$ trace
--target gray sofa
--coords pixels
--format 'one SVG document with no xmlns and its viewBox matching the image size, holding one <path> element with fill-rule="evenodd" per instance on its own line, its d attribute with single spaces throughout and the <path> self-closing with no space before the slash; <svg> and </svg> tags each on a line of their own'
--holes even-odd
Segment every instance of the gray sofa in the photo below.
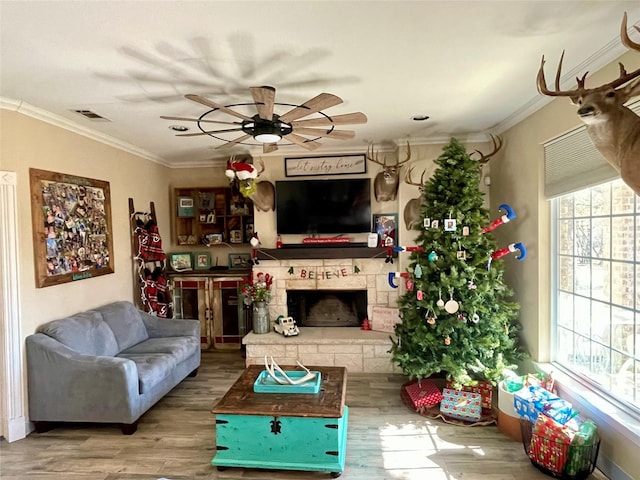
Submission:
<svg viewBox="0 0 640 480">
<path fill-rule="evenodd" d="M 28 381 L 29 415 L 38 433 L 48 430 L 53 422 L 86 422 L 119 423 L 125 435 L 136 432 L 138 418 L 186 377 L 195 375 L 200 364 L 200 325 L 198 320 L 175 320 L 158 318 L 136 309 L 131 302 L 116 302 L 101 307 L 41 325 L 36 333 L 26 337 Z"/>
</svg>

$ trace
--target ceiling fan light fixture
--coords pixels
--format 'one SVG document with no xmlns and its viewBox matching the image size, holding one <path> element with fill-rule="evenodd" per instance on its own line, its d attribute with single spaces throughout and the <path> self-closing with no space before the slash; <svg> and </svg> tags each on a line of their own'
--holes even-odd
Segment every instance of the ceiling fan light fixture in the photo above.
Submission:
<svg viewBox="0 0 640 480">
<path fill-rule="evenodd" d="M 274 133 L 270 133 L 266 132 L 268 133 L 258 133 L 254 134 L 253 138 L 258 142 L 266 144 L 275 143 L 281 140 L 282 136 L 278 134 Z"/>
</svg>

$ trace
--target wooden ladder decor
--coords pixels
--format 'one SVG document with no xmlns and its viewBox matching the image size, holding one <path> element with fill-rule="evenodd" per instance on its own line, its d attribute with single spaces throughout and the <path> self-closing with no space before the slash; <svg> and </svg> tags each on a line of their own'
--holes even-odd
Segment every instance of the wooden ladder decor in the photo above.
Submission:
<svg viewBox="0 0 640 480">
<path fill-rule="evenodd" d="M 157 225 L 155 207 L 154 202 L 150 202 L 150 212 L 136 211 L 133 199 L 129 197 L 129 211 L 132 236 L 132 256 L 135 268 L 134 279 L 134 296 L 136 305 L 146 312 L 161 318 L 173 318 L 173 307 L 171 287 L 166 275 L 166 255 L 162 249 L 161 240 Z"/>
</svg>

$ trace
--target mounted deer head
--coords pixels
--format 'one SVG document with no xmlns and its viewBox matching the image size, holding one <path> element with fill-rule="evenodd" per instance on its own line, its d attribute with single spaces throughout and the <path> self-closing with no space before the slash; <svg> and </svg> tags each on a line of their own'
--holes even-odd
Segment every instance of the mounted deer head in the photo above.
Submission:
<svg viewBox="0 0 640 480">
<path fill-rule="evenodd" d="M 555 90 L 549 90 L 546 83 L 544 71 L 545 60 L 543 55 L 537 78 L 537 88 L 541 94 L 549 96 L 565 96 L 570 98 L 571 102 L 579 107 L 577 112 L 583 122 L 594 145 L 604 157 L 620 174 L 622 180 L 640 196 L 640 117 L 624 105 L 629 99 L 640 94 L 640 79 L 627 83 L 640 76 L 640 68 L 627 73 L 623 64 L 619 64 L 620 71 L 618 79 L 595 88 L 585 89 L 585 80 L 588 72 L 576 79 L 578 84 L 577 89 L 564 91 L 559 88 L 564 51 L 563 51 L 558 67 L 555 79 Z M 627 31 L 627 15 L 625 11 L 622 21 L 620 35 L 622 44 L 629 48 L 640 52 L 640 43 L 633 42 L 629 37 Z M 640 28 L 635 26 L 636 31 L 640 32 Z"/>
<path fill-rule="evenodd" d="M 258 181 L 254 183 L 252 191 L 248 196 L 253 202 L 256 208 L 260 211 L 269 211 L 275 209 L 275 186 L 270 181 Z M 264 172 L 265 166 L 261 159 L 257 160 L 258 165 L 258 176 Z"/>
<path fill-rule="evenodd" d="M 405 224 L 407 230 L 411 230 L 420 225 L 421 213 L 421 206 L 423 202 L 424 184 L 424 177 L 426 173 L 426 168 L 422 173 L 420 183 L 413 182 L 411 177 L 414 166 L 410 166 L 405 173 L 404 181 L 406 184 L 419 187 L 419 197 L 409 200 L 405 206 L 403 215 Z"/>
<path fill-rule="evenodd" d="M 374 180 L 374 191 L 375 197 L 377 202 L 393 201 L 396 199 L 399 183 L 399 173 L 401 166 L 410 160 L 411 156 L 410 144 L 407 142 L 407 158 L 400 163 L 397 159 L 395 164 L 391 165 L 386 165 L 386 156 L 382 163 L 378 159 L 378 153 L 373 151 L 373 144 L 367 151 L 366 158 L 372 162 L 382 166 L 383 170 L 377 174 Z"/>
</svg>

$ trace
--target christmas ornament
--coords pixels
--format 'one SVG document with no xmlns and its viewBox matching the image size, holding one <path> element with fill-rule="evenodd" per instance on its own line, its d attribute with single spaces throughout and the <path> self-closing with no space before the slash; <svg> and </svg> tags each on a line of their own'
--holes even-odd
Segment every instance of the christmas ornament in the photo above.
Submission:
<svg viewBox="0 0 640 480">
<path fill-rule="evenodd" d="M 462 235 L 465 236 L 469 236 L 470 232 L 470 230 L 468 226 L 464 226 L 462 230 Z"/>
<path fill-rule="evenodd" d="M 461 313 L 459 313 L 458 316 L 458 320 L 465 323 L 467 322 L 467 318 Z"/>
<path fill-rule="evenodd" d="M 507 204 L 503 204 L 499 206 L 499 211 L 503 210 L 507 213 L 500 218 L 491 223 L 490 225 L 482 229 L 482 233 L 486 233 L 493 230 L 499 226 L 512 220 L 516 217 L 515 211 Z"/>
<path fill-rule="evenodd" d="M 450 295 L 450 299 L 446 302 L 444 306 L 445 310 L 448 313 L 452 314 L 456 313 L 459 309 L 459 305 L 457 301 L 454 300 L 452 296 L 453 292 L 453 288 L 450 288 L 449 291 Z"/>
<path fill-rule="evenodd" d="M 477 289 L 477 287 L 473 280 L 470 280 L 468 283 L 468 288 L 469 290 L 473 290 Z"/>
<path fill-rule="evenodd" d="M 407 278 L 405 282 L 405 287 L 407 291 L 412 291 L 414 287 L 414 283 L 411 279 Z"/>
<path fill-rule="evenodd" d="M 472 319 L 473 323 L 478 323 L 480 319 L 479 315 L 476 313 L 475 313 L 472 315 Z"/>
<path fill-rule="evenodd" d="M 444 222 L 444 230 L 448 232 L 455 232 L 457 224 L 456 219 L 451 218 L 447 218 Z"/>
<path fill-rule="evenodd" d="M 446 336 L 445 336 L 444 340 L 444 344 L 448 346 L 449 344 L 450 346 L 451 341 L 450 337 L 448 335 Z"/>
<path fill-rule="evenodd" d="M 420 301 L 424 299 L 424 292 L 422 290 L 418 290 L 416 294 L 416 297 L 418 301 Z"/>
<path fill-rule="evenodd" d="M 427 309 L 427 313 L 425 314 L 425 318 L 428 324 L 433 325 L 437 322 L 436 321 L 437 318 L 435 314 L 431 314 L 431 310 L 429 309 Z"/>
<path fill-rule="evenodd" d="M 420 265 L 421 264 L 416 264 L 415 268 L 414 269 L 414 276 L 419 279 L 422 277 L 422 269 Z"/>
<path fill-rule="evenodd" d="M 436 303 L 437 306 L 441 308 L 444 307 L 445 303 L 442 299 L 441 292 L 440 288 L 439 291 L 439 298 L 437 302 Z"/>
<path fill-rule="evenodd" d="M 432 250 L 429 254 L 428 256 L 428 260 L 431 262 L 433 262 L 437 260 L 438 258 L 438 256 L 435 251 Z"/>
</svg>

